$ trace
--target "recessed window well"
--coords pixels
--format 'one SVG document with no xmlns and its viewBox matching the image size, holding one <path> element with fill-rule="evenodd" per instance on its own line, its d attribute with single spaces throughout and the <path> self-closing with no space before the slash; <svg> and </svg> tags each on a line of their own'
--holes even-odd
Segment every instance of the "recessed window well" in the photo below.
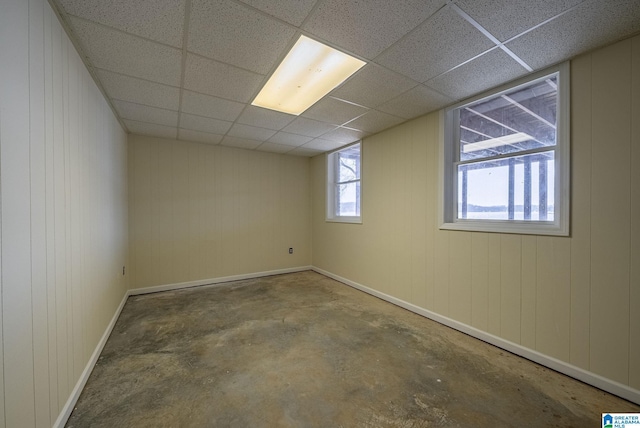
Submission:
<svg viewBox="0 0 640 428">
<path fill-rule="evenodd" d="M 299 115 L 365 65 L 365 62 L 302 35 L 281 63 L 254 100 L 252 105 L 266 108 L 290 114 Z"/>
<path fill-rule="evenodd" d="M 361 143 L 359 142 L 338 150 L 327 155 L 327 221 L 350 223 L 362 223 L 361 212 Z"/>
</svg>

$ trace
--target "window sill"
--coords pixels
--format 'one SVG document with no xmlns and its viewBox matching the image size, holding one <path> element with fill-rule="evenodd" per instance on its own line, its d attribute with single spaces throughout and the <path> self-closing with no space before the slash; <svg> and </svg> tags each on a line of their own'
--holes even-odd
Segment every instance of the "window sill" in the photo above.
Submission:
<svg viewBox="0 0 640 428">
<path fill-rule="evenodd" d="M 342 216 L 344 217 L 326 218 L 325 220 L 326 222 L 331 223 L 345 223 L 358 224 L 362 224 L 362 218 L 360 217 L 352 217 Z"/>
<path fill-rule="evenodd" d="M 569 236 L 569 230 L 561 227 L 557 224 L 550 222 L 543 222 L 507 221 L 483 221 L 466 220 L 462 221 L 441 224 L 439 228 L 442 230 L 455 230 L 462 231 L 517 234 L 533 235 L 556 236 Z"/>
</svg>

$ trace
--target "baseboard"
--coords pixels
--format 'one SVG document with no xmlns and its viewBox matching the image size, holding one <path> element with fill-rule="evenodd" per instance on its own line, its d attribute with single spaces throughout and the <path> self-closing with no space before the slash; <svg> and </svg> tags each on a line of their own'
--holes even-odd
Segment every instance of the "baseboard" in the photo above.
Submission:
<svg viewBox="0 0 640 428">
<path fill-rule="evenodd" d="M 122 300 L 115 312 L 113 316 L 84 369 L 69 398 L 63 407 L 57 419 L 53 425 L 53 428 L 63 428 L 71 414 L 83 389 L 86 384 L 93 369 L 104 347 L 129 296 L 128 290 L 124 295 Z"/>
<path fill-rule="evenodd" d="M 311 270 L 312 266 L 299 266 L 301 267 L 288 268 L 245 274 L 213 278 L 201 280 L 154 286 L 142 288 L 129 289 L 129 295 L 137 295 L 176 290 L 187 288 L 224 283 L 234 281 L 284 274 Z"/>
<path fill-rule="evenodd" d="M 471 336 L 522 357 L 586 383 L 640 405 L 640 391 L 570 364 L 493 335 L 468 325 L 417 306 L 329 272 L 312 265 L 312 270 L 364 292 L 418 314 Z"/>
</svg>

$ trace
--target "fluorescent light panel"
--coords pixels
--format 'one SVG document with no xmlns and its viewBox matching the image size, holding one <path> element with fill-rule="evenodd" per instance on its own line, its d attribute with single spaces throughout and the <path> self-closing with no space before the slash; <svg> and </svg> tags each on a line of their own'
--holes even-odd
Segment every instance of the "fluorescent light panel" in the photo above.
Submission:
<svg viewBox="0 0 640 428">
<path fill-rule="evenodd" d="M 302 35 L 281 63 L 254 100 L 253 105 L 295 115 L 299 115 L 362 67 L 365 62 Z"/>
<path fill-rule="evenodd" d="M 534 139 L 529 135 L 525 133 L 519 132 L 510 135 L 483 140 L 475 143 L 469 143 L 465 144 L 462 148 L 463 153 L 467 153 L 475 151 L 517 143 L 526 141 Z"/>
</svg>

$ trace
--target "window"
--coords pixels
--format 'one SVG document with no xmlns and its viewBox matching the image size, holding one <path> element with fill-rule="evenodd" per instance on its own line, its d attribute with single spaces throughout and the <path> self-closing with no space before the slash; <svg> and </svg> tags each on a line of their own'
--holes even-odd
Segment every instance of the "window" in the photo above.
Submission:
<svg viewBox="0 0 640 428">
<path fill-rule="evenodd" d="M 441 199 L 442 229 L 449 229 L 548 235 L 569 235 L 569 67 L 567 63 L 553 69 L 537 74 L 513 85 L 456 105 L 446 110 L 444 119 L 444 139 L 442 149 L 443 193 Z"/>
<path fill-rule="evenodd" d="M 361 223 L 361 144 L 357 143 L 327 155 L 327 175 L 328 179 L 327 198 L 327 220 L 340 222 Z"/>
</svg>

